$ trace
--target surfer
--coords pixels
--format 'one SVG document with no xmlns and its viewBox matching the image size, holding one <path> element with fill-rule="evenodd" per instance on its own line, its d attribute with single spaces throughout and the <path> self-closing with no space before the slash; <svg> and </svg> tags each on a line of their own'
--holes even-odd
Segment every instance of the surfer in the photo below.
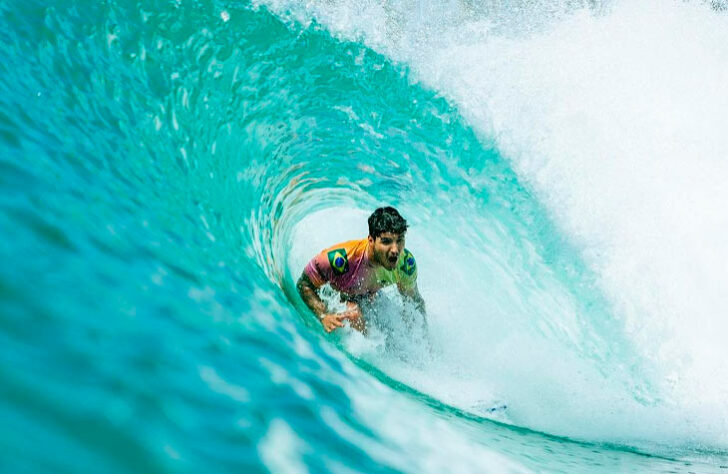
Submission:
<svg viewBox="0 0 728 474">
<path fill-rule="evenodd" d="M 305 303 L 319 319 L 327 333 L 343 326 L 343 321 L 348 320 L 353 328 L 363 332 L 366 328 L 360 305 L 363 299 L 370 298 L 384 286 L 395 285 L 404 297 L 412 300 L 421 313 L 425 315 L 425 304 L 417 286 L 417 266 L 413 255 L 404 247 L 407 222 L 394 207 L 383 207 L 375 210 L 368 219 L 369 235 L 366 239 L 348 241 L 329 247 L 312 258 L 305 268 L 297 283 L 298 292 Z M 318 289 L 328 282 L 346 300 L 347 310 L 341 313 L 332 313 L 328 311 L 325 302 L 318 296 Z"/>
</svg>

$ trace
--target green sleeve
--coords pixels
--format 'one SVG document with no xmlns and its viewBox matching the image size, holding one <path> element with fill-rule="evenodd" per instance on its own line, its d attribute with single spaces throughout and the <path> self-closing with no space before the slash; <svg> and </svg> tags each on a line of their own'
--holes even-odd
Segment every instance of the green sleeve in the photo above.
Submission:
<svg viewBox="0 0 728 474">
<path fill-rule="evenodd" d="M 416 261 L 412 253 L 408 249 L 404 249 L 404 251 L 398 260 L 396 272 L 397 272 L 397 277 L 399 287 L 404 290 L 412 290 L 416 288 L 417 274 L 417 266 Z"/>
</svg>

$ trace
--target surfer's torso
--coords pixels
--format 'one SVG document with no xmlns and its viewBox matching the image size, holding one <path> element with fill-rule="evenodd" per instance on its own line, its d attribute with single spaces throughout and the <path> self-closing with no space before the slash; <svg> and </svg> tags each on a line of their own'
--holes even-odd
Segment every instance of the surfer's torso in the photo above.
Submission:
<svg viewBox="0 0 728 474">
<path fill-rule="evenodd" d="M 417 269 L 414 257 L 406 248 L 400 254 L 394 270 L 388 270 L 380 265 L 376 265 L 370 261 L 367 239 L 344 242 L 325 249 L 314 257 L 305 267 L 304 272 L 313 284 L 317 288 L 328 282 L 336 290 L 351 297 L 359 297 L 373 294 L 385 286 L 396 284 L 402 290 L 415 288 L 417 276 Z"/>
</svg>

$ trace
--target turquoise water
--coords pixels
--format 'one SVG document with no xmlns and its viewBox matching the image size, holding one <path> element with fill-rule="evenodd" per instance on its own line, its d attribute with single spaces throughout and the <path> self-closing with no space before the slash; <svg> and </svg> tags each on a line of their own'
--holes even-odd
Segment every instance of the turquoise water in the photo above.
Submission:
<svg viewBox="0 0 728 474">
<path fill-rule="evenodd" d="M 670 260 L 620 237 L 637 235 L 661 249 L 644 229 L 668 229 L 672 219 L 651 221 L 638 206 L 591 195 L 630 179 L 618 159 L 601 161 L 618 143 L 630 145 L 650 107 L 638 101 L 643 70 L 623 78 L 624 90 L 578 77 L 574 71 L 600 70 L 583 50 L 562 49 L 585 28 L 618 33 L 625 17 L 655 16 L 648 4 L 576 13 L 535 4 L 534 11 L 480 8 L 473 4 L 341 3 L 139 2 L 9 1 L 0 4 L 0 273 L 0 469 L 4 472 L 322 472 L 724 472 L 728 459 L 724 366 L 705 363 L 725 358 L 709 335 L 721 333 L 721 301 L 711 291 L 723 276 L 702 258 L 725 255 L 718 240 L 667 240 L 665 253 L 680 253 L 696 272 L 674 297 L 704 302 L 688 309 L 666 297 L 656 309 L 650 302 L 672 288 Z M 347 329 L 326 337 L 298 299 L 293 285 L 303 265 L 317 250 L 342 239 L 363 237 L 367 213 L 382 203 L 396 205 L 411 223 L 407 245 L 418 258 L 421 291 L 429 307 L 430 339 L 401 325 L 406 304 L 387 291 L 377 300 L 372 333 L 367 339 Z M 672 150 L 692 146 L 696 166 L 680 166 L 678 176 L 694 177 L 680 195 L 689 203 L 714 202 L 725 191 L 692 169 L 726 177 L 723 161 L 710 159 L 728 147 L 712 130 L 711 108 L 690 94 L 672 105 L 678 123 L 662 122 Z M 667 7 L 663 26 L 696 32 L 698 46 L 720 38 L 725 16 L 701 5 Z M 696 236 L 722 229 L 725 212 L 710 205 L 685 211 L 698 217 Z M 598 113 L 624 112 L 620 142 Z M 633 150 L 662 151 L 659 138 L 642 136 Z M 719 80 L 724 67 L 698 55 L 697 72 L 712 70 Z M 649 166 L 628 154 L 630 171 L 652 176 Z M 573 161 L 563 147 L 577 150 L 590 147 L 591 160 Z M 681 331 L 682 320 L 693 318 L 710 333 Z M 720 109 L 727 94 L 718 86 L 706 100 Z M 660 201 L 662 214 L 685 220 L 670 202 Z M 667 94 L 684 91 L 682 81 L 663 82 Z M 613 90 L 621 91 L 623 108 L 609 110 Z M 616 219 L 609 206 L 622 206 L 628 222 Z M 629 203 L 652 201 L 628 190 Z M 643 187 L 659 197 L 662 188 L 650 181 Z M 582 91 L 563 77 L 594 87 Z M 654 167 L 678 160 L 668 153 Z"/>
</svg>

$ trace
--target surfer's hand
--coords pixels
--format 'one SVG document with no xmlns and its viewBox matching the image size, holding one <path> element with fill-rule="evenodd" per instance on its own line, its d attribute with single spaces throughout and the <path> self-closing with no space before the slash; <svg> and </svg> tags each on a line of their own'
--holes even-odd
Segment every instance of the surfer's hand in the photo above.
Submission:
<svg viewBox="0 0 728 474">
<path fill-rule="evenodd" d="M 365 321 L 360 307 L 357 303 L 353 302 L 347 302 L 347 308 L 342 314 L 346 319 L 350 321 L 351 327 L 361 332 L 365 332 L 366 328 Z"/>
<path fill-rule="evenodd" d="M 357 319 L 362 317 L 362 313 L 361 309 L 357 303 L 353 302 L 346 302 L 347 309 L 343 312 L 341 314 L 346 316 L 346 319 L 352 320 Z"/>
<path fill-rule="evenodd" d="M 364 332 L 366 328 L 361 310 L 358 304 L 353 302 L 347 302 L 347 309 L 341 313 L 329 313 L 325 314 L 320 318 L 326 332 L 328 333 L 338 328 L 343 326 L 343 321 L 346 320 L 350 321 L 351 327 L 361 332 Z"/>
<path fill-rule="evenodd" d="M 323 326 L 326 332 L 329 333 L 338 328 L 343 326 L 343 320 L 346 319 L 346 314 L 327 313 L 323 315 L 320 319 Z"/>
</svg>

